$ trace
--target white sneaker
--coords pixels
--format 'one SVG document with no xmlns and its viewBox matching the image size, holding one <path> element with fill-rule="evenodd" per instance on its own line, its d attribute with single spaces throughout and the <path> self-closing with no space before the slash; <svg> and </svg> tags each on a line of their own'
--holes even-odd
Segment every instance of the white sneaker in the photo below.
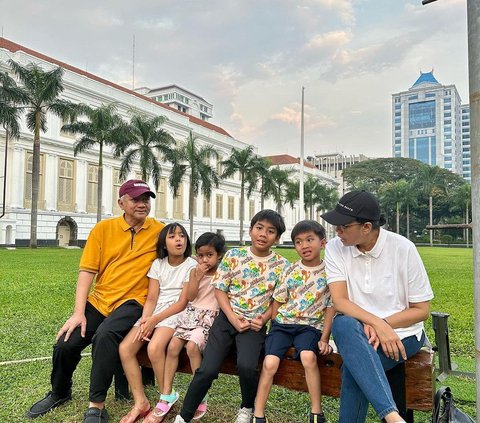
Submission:
<svg viewBox="0 0 480 423">
<path fill-rule="evenodd" d="M 174 423 L 186 423 L 184 419 L 179 415 L 177 415 L 174 421 Z"/>
<path fill-rule="evenodd" d="M 251 418 L 253 414 L 253 410 L 252 408 L 248 408 L 242 407 L 238 412 L 236 418 L 235 423 L 250 423 Z"/>
</svg>

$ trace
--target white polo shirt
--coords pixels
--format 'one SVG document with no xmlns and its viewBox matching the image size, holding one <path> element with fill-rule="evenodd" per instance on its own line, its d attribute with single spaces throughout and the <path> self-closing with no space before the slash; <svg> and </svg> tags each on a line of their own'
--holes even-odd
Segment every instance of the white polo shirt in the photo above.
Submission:
<svg viewBox="0 0 480 423">
<path fill-rule="evenodd" d="M 363 253 L 355 246 L 345 247 L 338 236 L 327 243 L 325 257 L 327 280 L 328 284 L 346 280 L 348 295 L 350 300 L 365 310 L 379 317 L 384 318 L 408 308 L 410 303 L 424 302 L 433 299 L 433 293 L 422 261 L 414 244 L 404 237 L 381 228 L 375 247 L 370 251 Z M 419 340 L 423 329 L 423 321 L 405 328 L 396 328 L 395 331 L 401 339 L 415 334 Z"/>
</svg>

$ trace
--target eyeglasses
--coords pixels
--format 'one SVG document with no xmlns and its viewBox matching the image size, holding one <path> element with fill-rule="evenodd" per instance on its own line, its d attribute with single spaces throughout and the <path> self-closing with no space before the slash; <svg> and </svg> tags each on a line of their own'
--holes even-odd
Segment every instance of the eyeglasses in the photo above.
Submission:
<svg viewBox="0 0 480 423">
<path fill-rule="evenodd" d="M 363 223 L 362 223 L 356 222 L 358 223 L 352 223 L 344 225 L 336 225 L 336 229 L 342 232 L 349 228 L 350 227 L 354 226 L 363 225 Z"/>
</svg>

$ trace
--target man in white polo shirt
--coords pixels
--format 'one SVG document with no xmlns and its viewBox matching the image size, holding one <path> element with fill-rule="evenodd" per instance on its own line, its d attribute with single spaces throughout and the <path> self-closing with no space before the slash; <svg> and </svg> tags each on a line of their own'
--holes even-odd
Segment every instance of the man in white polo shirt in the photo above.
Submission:
<svg viewBox="0 0 480 423">
<path fill-rule="evenodd" d="M 325 256 L 327 279 L 334 306 L 337 312 L 332 328 L 333 337 L 344 362 L 343 367 L 339 423 L 365 422 L 368 406 L 370 402 L 379 417 L 389 423 L 403 422 L 393 399 L 385 372 L 414 354 L 422 347 L 425 339 L 423 321 L 428 318 L 430 301 L 434 296 L 423 264 L 414 244 L 403 237 L 380 227 L 385 223 L 376 197 L 365 191 L 353 191 L 344 195 L 338 202 L 335 209 L 322 215 L 323 219 L 336 227 L 337 236 L 327 244 Z"/>
</svg>

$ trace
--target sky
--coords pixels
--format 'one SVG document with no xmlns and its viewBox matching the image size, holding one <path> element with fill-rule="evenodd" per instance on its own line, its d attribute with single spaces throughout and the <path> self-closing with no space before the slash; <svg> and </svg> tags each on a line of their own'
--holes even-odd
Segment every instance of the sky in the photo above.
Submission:
<svg viewBox="0 0 480 423">
<path fill-rule="evenodd" d="M 305 86 L 305 156 L 324 153 L 364 154 L 371 157 L 389 157 L 391 153 L 391 95 L 411 87 L 421 73 L 433 70 L 440 84 L 455 84 L 464 103 L 468 103 L 468 65 L 466 19 L 466 0 L 440 0 L 423 7 L 420 0 L 176 0 L 87 0 L 72 2 L 61 0 L 0 0 L 0 24 L 3 37 L 127 87 L 132 88 L 133 37 L 135 37 L 135 87 L 146 86 L 150 88 L 176 84 L 203 97 L 214 106 L 212 123 L 223 128 L 236 139 L 255 146 L 261 155 L 288 154 L 299 157 L 300 151 L 301 92 Z"/>
</svg>

